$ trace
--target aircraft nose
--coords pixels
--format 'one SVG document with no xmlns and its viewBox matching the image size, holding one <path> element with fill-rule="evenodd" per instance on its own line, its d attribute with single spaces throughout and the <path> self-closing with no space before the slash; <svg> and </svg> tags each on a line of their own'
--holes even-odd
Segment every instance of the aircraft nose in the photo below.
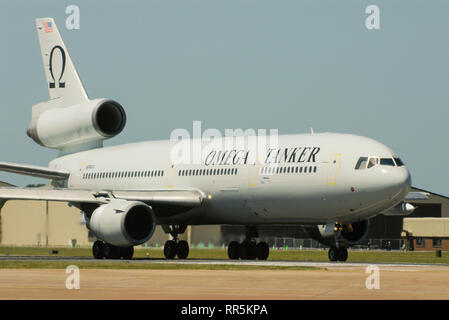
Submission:
<svg viewBox="0 0 449 320">
<path fill-rule="evenodd" d="M 409 171 L 405 166 L 400 168 L 394 168 L 394 170 L 389 170 L 388 174 L 389 178 L 387 180 L 387 184 L 397 196 L 398 198 L 402 198 L 406 196 L 409 191 L 412 183 L 411 175 Z"/>
</svg>

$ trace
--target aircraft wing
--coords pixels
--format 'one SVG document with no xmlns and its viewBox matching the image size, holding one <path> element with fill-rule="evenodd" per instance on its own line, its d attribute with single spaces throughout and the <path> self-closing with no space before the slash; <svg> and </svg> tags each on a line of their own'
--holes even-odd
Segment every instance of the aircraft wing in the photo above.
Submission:
<svg viewBox="0 0 449 320">
<path fill-rule="evenodd" d="M 76 203 L 95 203 L 102 204 L 107 203 L 114 199 L 122 199 L 136 201 L 141 201 L 153 205 L 167 205 L 191 207 L 196 207 L 200 206 L 204 197 L 203 193 L 198 190 L 186 190 L 168 189 L 164 190 L 120 191 L 103 191 L 83 190 L 60 188 L 62 189 L 53 188 L 49 189 L 41 188 L 11 188 L 0 188 L 0 209 L 7 200 L 37 200 L 60 201 Z"/>
<path fill-rule="evenodd" d="M 31 176 L 41 178 L 60 180 L 66 179 L 70 176 L 69 172 L 62 170 L 57 170 L 46 167 L 20 164 L 4 162 L 0 162 L 0 171 L 15 173 L 23 175 Z"/>
</svg>

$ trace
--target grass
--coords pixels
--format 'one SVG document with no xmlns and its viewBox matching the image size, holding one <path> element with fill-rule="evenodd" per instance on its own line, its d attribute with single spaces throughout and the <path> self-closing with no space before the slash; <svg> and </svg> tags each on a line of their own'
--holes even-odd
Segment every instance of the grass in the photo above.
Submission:
<svg viewBox="0 0 449 320">
<path fill-rule="evenodd" d="M 65 269 L 70 265 L 75 265 L 81 269 L 132 269 L 155 270 L 237 270 L 241 271 L 244 270 L 326 270 L 326 268 L 322 268 L 305 266 L 265 266 L 249 265 L 205 264 L 188 264 L 166 263 L 131 263 L 124 261 L 109 262 L 85 261 L 77 261 L 73 263 L 62 261 L 5 261 L 0 261 L 0 269 Z"/>
<path fill-rule="evenodd" d="M 369 251 L 349 250 L 348 262 L 383 263 L 409 263 L 438 264 L 449 264 L 449 252 L 443 252 L 441 258 L 436 256 L 435 252 L 412 252 L 392 251 L 388 252 L 384 251 Z M 41 248 L 19 247 L 0 247 L 0 255 L 52 256 L 52 250 L 58 250 L 57 256 L 74 257 L 92 257 L 91 248 Z M 328 261 L 327 250 L 271 250 L 269 260 L 318 262 L 324 262 Z M 191 249 L 189 255 L 189 259 L 199 259 L 228 260 L 227 251 L 220 248 L 221 249 Z M 164 257 L 162 249 L 139 248 L 135 250 L 134 258 L 140 258 L 164 259 Z"/>
</svg>

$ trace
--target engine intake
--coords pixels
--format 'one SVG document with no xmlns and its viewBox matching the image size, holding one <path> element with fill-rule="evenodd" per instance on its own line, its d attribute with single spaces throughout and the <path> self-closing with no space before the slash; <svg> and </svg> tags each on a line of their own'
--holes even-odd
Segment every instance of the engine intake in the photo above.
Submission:
<svg viewBox="0 0 449 320">
<path fill-rule="evenodd" d="M 40 145 L 51 148 L 60 149 L 71 146 L 99 141 L 112 137 L 120 133 L 126 125 L 126 114 L 123 108 L 118 102 L 107 99 L 96 99 L 94 100 L 88 100 L 80 104 L 66 107 L 52 107 L 52 101 L 39 104 L 33 107 L 33 117 L 27 131 L 28 136 Z"/>
<path fill-rule="evenodd" d="M 156 224 L 155 216 L 152 209 L 144 203 L 136 201 L 119 200 L 115 200 L 110 203 L 102 205 L 93 212 L 87 226 L 98 238 L 110 244 L 118 246 L 126 246 L 142 244 L 150 239 L 154 232 Z"/>
<path fill-rule="evenodd" d="M 325 225 L 306 227 L 305 229 L 311 238 L 324 244 L 331 247 L 335 246 L 337 241 L 347 246 L 353 245 L 358 243 L 363 240 L 367 236 L 369 229 L 369 220 L 364 220 L 362 221 L 356 222 L 349 224 L 344 224 L 341 226 L 341 230 L 335 230 L 335 225 L 336 224 L 332 223 Z"/>
</svg>

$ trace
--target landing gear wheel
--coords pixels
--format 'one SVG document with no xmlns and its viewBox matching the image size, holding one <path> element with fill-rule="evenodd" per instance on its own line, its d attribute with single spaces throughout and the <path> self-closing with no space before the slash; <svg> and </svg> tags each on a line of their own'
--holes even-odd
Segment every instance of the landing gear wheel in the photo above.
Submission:
<svg viewBox="0 0 449 320">
<path fill-rule="evenodd" d="M 119 257 L 119 248 L 110 244 L 106 243 L 104 247 L 104 257 L 107 259 L 118 259 Z"/>
<path fill-rule="evenodd" d="M 127 260 L 131 260 L 133 256 L 134 251 L 134 247 L 132 246 L 128 246 L 130 247 L 119 247 L 119 257 L 124 259 Z"/>
<path fill-rule="evenodd" d="M 240 256 L 240 245 L 237 241 L 233 241 L 229 243 L 228 248 L 228 255 L 229 259 L 234 260 L 238 260 Z"/>
<path fill-rule="evenodd" d="M 164 255 L 166 259 L 174 259 L 177 253 L 177 246 L 176 242 L 172 240 L 167 240 L 164 246 Z"/>
<path fill-rule="evenodd" d="M 330 261 L 337 261 L 338 259 L 337 260 L 337 255 L 338 249 L 336 247 L 333 247 L 329 248 L 328 256 Z"/>
<path fill-rule="evenodd" d="M 94 242 L 92 249 L 93 255 L 95 259 L 103 259 L 105 256 L 104 249 L 105 245 L 103 241 L 100 241 L 98 240 Z"/>
<path fill-rule="evenodd" d="M 267 259 L 269 255 L 269 247 L 267 243 L 265 242 L 261 242 L 257 244 L 256 249 L 256 254 L 258 259 L 261 260 L 267 260 Z"/>
<path fill-rule="evenodd" d="M 240 259 L 245 260 L 243 259 L 254 260 L 256 257 L 256 243 L 253 241 L 248 240 L 244 240 L 240 245 L 240 248 L 239 253 Z"/>
<path fill-rule="evenodd" d="M 182 240 L 178 242 L 176 248 L 176 252 L 179 259 L 185 259 L 188 257 L 189 251 L 189 246 L 187 241 L 183 240 Z"/>
<path fill-rule="evenodd" d="M 249 253 L 249 248 L 250 244 L 249 241 L 245 240 L 239 246 L 239 258 L 243 260 L 248 259 Z"/>
<path fill-rule="evenodd" d="M 342 261 L 342 262 L 347 260 L 348 256 L 348 252 L 346 247 L 341 247 L 338 249 L 337 256 L 338 261 Z"/>
</svg>

